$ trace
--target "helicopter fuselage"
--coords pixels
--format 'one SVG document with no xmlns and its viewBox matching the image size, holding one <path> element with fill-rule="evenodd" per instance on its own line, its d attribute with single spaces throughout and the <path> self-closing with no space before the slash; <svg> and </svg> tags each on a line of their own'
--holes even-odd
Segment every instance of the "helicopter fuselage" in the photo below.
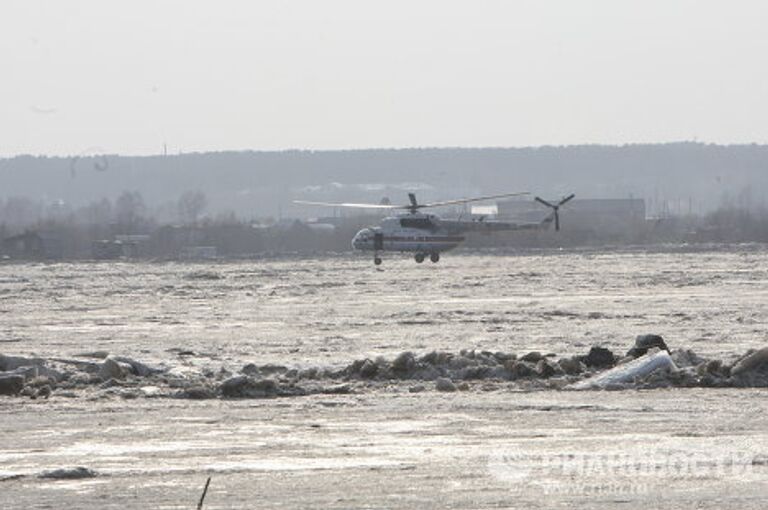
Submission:
<svg viewBox="0 0 768 510">
<path fill-rule="evenodd" d="M 378 227 L 371 227 L 360 230 L 354 237 L 352 241 L 353 248 L 357 250 L 378 252 L 383 251 L 393 251 L 417 253 L 429 255 L 436 254 L 453 249 L 464 241 L 464 237 L 457 233 L 441 227 L 439 218 L 434 215 L 417 213 L 385 218 Z"/>
</svg>

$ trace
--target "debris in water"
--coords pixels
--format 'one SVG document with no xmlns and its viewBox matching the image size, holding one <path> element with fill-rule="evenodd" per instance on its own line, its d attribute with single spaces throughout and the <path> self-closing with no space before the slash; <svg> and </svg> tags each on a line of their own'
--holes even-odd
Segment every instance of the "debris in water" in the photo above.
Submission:
<svg viewBox="0 0 768 510">
<path fill-rule="evenodd" d="M 188 280 L 219 280 L 224 279 L 224 276 L 220 274 L 213 271 L 208 271 L 202 270 L 200 271 L 195 271 L 185 274 L 184 278 Z"/>
<path fill-rule="evenodd" d="M 41 366 L 45 364 L 45 360 L 38 358 L 32 358 L 13 356 L 8 356 L 0 354 L 0 371 L 12 371 L 22 367 L 37 366 Z"/>
<path fill-rule="evenodd" d="M 201 496 L 197 506 L 197 510 L 202 510 L 205 498 L 211 481 L 211 477 L 208 477 Z"/>
<path fill-rule="evenodd" d="M 111 379 L 120 380 L 118 379 L 123 379 L 132 372 L 131 364 L 119 361 L 112 356 L 106 358 L 100 367 L 98 375 L 102 380 L 107 381 Z"/>
<path fill-rule="evenodd" d="M 476 387 L 484 392 L 506 387 L 495 383 L 508 381 L 517 389 L 610 388 L 707 387 L 768 387 L 768 348 L 748 352 L 737 361 L 705 358 L 688 349 L 669 352 L 656 347 L 636 359 L 628 356 L 620 361 L 609 349 L 593 346 L 588 354 L 558 358 L 554 355 L 530 352 L 519 357 L 515 354 L 467 349 L 456 352 L 434 351 L 421 355 L 408 351 L 389 359 L 382 357 L 357 359 L 344 367 L 293 367 L 276 364 L 247 363 L 234 372 L 225 365 L 210 365 L 155 368 L 130 358 L 110 355 L 99 362 L 54 358 L 49 359 L 0 356 L 0 363 L 12 371 L 0 371 L 0 395 L 21 396 L 43 399 L 52 395 L 71 398 L 173 398 L 188 399 L 292 397 L 325 394 L 350 394 L 389 388 L 401 383 L 404 391 L 417 392 L 429 390 L 452 391 L 469 389 L 468 381 L 487 381 Z M 643 348 L 661 338 L 644 335 L 635 340 L 635 347 Z M 664 366 L 671 370 L 657 370 Z M 432 385 L 418 384 L 430 381 Z"/>
<path fill-rule="evenodd" d="M 768 368 L 768 347 L 761 349 L 753 352 L 743 357 L 735 364 L 731 370 L 731 375 L 738 376 L 751 371 L 758 370 L 762 368 Z"/>
<path fill-rule="evenodd" d="M 563 372 L 558 365 L 554 365 L 546 359 L 541 359 L 536 365 L 536 372 L 539 377 L 544 378 L 549 378 L 556 375 L 558 371 Z"/>
<path fill-rule="evenodd" d="M 668 347 L 664 340 L 660 335 L 652 334 L 644 334 L 636 337 L 635 344 L 627 353 L 627 356 L 637 358 L 646 354 L 651 349 L 656 348 L 670 352 Z"/>
<path fill-rule="evenodd" d="M 92 478 L 96 476 L 96 474 L 93 470 L 80 466 L 82 467 L 68 468 L 62 468 L 44 472 L 39 475 L 39 478 L 45 479 L 66 480 Z"/>
<path fill-rule="evenodd" d="M 544 357 L 540 352 L 533 351 L 526 354 L 521 357 L 520 360 L 523 361 L 532 363 L 536 363 L 545 358 Z"/>
<path fill-rule="evenodd" d="M 597 346 L 593 346 L 588 353 L 582 360 L 588 367 L 603 368 L 612 367 L 615 363 L 615 356 L 611 351 L 605 348 Z"/>
<path fill-rule="evenodd" d="M 0 395 L 18 395 L 24 387 L 24 377 L 20 375 L 0 375 Z"/>
<path fill-rule="evenodd" d="M 558 364 L 562 370 L 566 375 L 577 375 L 582 373 L 586 368 L 584 364 L 580 361 L 580 357 L 574 357 L 570 358 L 563 358 L 558 361 Z"/>
<path fill-rule="evenodd" d="M 457 387 L 449 378 L 441 377 L 436 379 L 435 383 L 435 387 L 437 391 L 446 392 L 453 392 L 457 391 Z"/>
</svg>

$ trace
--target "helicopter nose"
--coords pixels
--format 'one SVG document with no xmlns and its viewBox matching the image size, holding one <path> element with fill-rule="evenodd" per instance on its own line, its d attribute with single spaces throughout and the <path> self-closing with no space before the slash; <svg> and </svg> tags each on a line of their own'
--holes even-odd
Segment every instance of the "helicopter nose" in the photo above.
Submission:
<svg viewBox="0 0 768 510">
<path fill-rule="evenodd" d="M 368 241 L 368 236 L 371 230 L 367 229 L 363 229 L 358 232 L 352 239 L 352 248 L 359 250 L 364 250 L 365 246 Z"/>
<path fill-rule="evenodd" d="M 362 245 L 362 232 L 364 231 L 360 231 L 353 237 L 352 241 L 352 245 L 353 249 L 361 249 Z"/>
</svg>

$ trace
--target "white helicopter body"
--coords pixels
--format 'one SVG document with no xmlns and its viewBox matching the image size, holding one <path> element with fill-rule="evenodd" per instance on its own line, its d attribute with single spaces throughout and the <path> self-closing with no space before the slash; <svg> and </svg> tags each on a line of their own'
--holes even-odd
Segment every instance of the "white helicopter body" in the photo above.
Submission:
<svg viewBox="0 0 768 510">
<path fill-rule="evenodd" d="M 418 254 L 430 254 L 432 259 L 439 258 L 439 254 L 457 247 L 466 239 L 457 232 L 453 232 L 440 226 L 440 220 L 436 215 L 416 213 L 385 218 L 379 226 L 362 229 L 353 237 L 352 244 L 354 249 L 363 251 L 384 252 L 388 251 L 405 252 L 412 252 Z"/>
</svg>

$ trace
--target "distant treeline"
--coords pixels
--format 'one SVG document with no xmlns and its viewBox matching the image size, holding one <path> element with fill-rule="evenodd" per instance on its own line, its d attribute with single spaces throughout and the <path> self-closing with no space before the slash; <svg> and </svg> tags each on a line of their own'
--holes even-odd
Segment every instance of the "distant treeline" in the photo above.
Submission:
<svg viewBox="0 0 768 510">
<path fill-rule="evenodd" d="M 340 200 L 345 201 L 379 200 L 387 195 L 393 202 L 405 201 L 407 191 L 417 191 L 420 199 L 431 200 L 521 190 L 552 197 L 572 192 L 582 198 L 644 198 L 650 215 L 706 214 L 719 208 L 756 209 L 766 205 L 768 185 L 768 145 L 719 145 L 685 142 L 681 143 L 613 146 L 586 145 L 561 147 L 464 149 L 460 148 L 388 149 L 337 151 L 228 152 L 139 157 L 97 154 L 92 150 L 68 157 L 21 156 L 0 160 L 0 198 L 23 197 L 42 202 L 46 208 L 58 204 L 73 208 L 88 206 L 97 196 L 116 201 L 125 189 L 139 192 L 154 215 L 170 222 L 174 218 L 177 196 L 188 190 L 205 190 L 209 216 L 232 213 L 239 217 L 298 217 L 316 214 L 313 210 L 292 205 L 292 199 Z"/>
<path fill-rule="evenodd" d="M 103 198 L 81 207 L 60 203 L 47 204 L 41 200 L 17 197 L 0 200 L 0 256 L 12 259 L 169 258 L 206 256 L 245 257 L 268 253 L 280 254 L 291 253 L 346 252 L 351 250 L 350 241 L 356 231 L 364 226 L 376 224 L 380 218 L 375 216 L 330 217 L 320 221 L 308 222 L 296 219 L 246 218 L 233 214 L 207 214 L 208 200 L 202 191 L 183 192 L 170 206 L 150 209 L 139 191 L 125 191 L 114 200 Z M 698 242 L 768 242 L 768 209 L 731 202 L 703 215 L 681 214 L 649 219 L 618 233 L 601 231 L 588 225 L 574 229 L 470 235 L 467 240 L 467 247 L 541 247 Z"/>
</svg>

